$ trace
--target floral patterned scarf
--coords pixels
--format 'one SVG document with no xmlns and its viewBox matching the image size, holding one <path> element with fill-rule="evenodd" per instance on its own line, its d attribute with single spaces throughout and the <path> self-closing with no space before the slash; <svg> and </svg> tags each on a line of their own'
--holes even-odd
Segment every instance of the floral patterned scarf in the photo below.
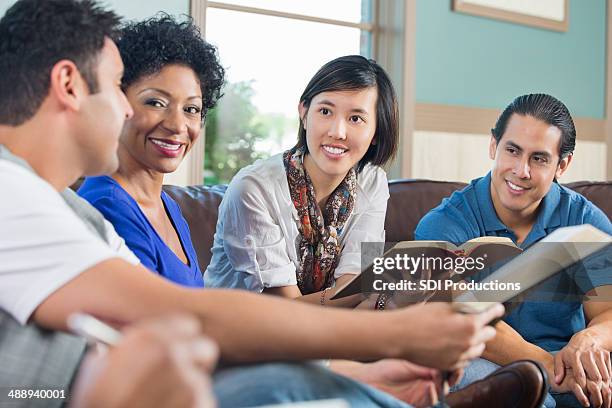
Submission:
<svg viewBox="0 0 612 408">
<path fill-rule="evenodd" d="M 335 269 L 340 258 L 341 248 L 339 242 L 339 237 L 346 222 L 353 209 L 356 191 L 356 172 L 353 167 L 340 184 L 329 197 L 322 213 L 317 203 L 312 183 L 303 165 L 304 148 L 297 149 L 293 148 L 283 153 L 283 160 L 286 172 L 291 198 L 298 214 L 298 229 L 300 233 L 299 253 L 300 263 L 297 273 L 298 286 L 302 294 L 310 294 L 331 286 Z"/>
</svg>

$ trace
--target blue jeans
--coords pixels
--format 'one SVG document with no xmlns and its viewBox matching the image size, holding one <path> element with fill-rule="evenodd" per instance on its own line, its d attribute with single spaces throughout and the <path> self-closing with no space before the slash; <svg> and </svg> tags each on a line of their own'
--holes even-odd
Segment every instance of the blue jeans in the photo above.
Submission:
<svg viewBox="0 0 612 408">
<path fill-rule="evenodd" d="M 464 387 L 487 376 L 496 370 L 500 368 L 500 366 L 485 359 L 480 358 L 475 360 L 465 369 L 465 373 L 460 383 L 453 387 L 450 391 L 455 391 Z M 558 405 L 564 407 L 581 407 L 581 405 L 572 393 L 564 393 L 562 394 L 551 391 L 546 395 L 543 406 L 546 408 L 554 408 Z"/>
<path fill-rule="evenodd" d="M 269 363 L 263 364 L 223 369 L 214 375 L 213 380 L 214 391 L 218 401 L 219 408 L 230 407 L 234 408 L 258 406 L 262 405 L 336 398 L 341 398 L 348 402 L 351 407 L 368 407 L 410 408 L 409 405 L 383 392 L 340 375 L 334 373 L 325 367 L 312 363 L 293 364 L 289 363 Z"/>
</svg>

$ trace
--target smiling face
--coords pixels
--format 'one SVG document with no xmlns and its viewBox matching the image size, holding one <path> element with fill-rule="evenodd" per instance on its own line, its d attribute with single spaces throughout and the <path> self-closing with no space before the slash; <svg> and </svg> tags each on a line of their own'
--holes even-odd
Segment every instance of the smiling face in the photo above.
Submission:
<svg viewBox="0 0 612 408">
<path fill-rule="evenodd" d="M 197 76 L 191 68 L 170 63 L 157 73 L 140 79 L 129 86 L 125 93 L 134 110 L 134 117 L 126 122 L 120 141 L 120 148 L 125 150 L 134 161 L 143 168 L 161 173 L 170 173 L 177 169 L 185 155 L 191 148 L 198 138 L 201 128 L 202 93 Z"/>
<path fill-rule="evenodd" d="M 495 160 L 491 175 L 491 196 L 496 211 L 502 220 L 506 218 L 533 217 L 542 199 L 548 192 L 555 177 L 560 177 L 566 170 L 571 160 L 572 155 L 560 160 L 559 153 L 561 138 L 561 133 L 560 129 L 536 118 L 517 114 L 512 114 L 505 131 L 498 144 L 492 136 L 489 151 L 490 158 Z"/>
<path fill-rule="evenodd" d="M 377 92 L 376 88 L 372 87 L 359 90 L 349 91 L 322 92 L 313 98 L 308 109 L 301 105 L 299 111 L 306 133 L 306 140 L 309 153 L 304 160 L 307 172 L 313 181 L 323 178 L 328 178 L 341 181 L 352 167 L 356 165 L 364 156 L 372 143 L 376 128 L 376 114 Z"/>
</svg>

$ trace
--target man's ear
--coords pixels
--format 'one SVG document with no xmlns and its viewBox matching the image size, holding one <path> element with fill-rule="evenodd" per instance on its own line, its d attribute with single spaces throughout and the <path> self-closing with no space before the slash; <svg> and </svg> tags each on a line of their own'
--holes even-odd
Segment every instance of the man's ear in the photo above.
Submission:
<svg viewBox="0 0 612 408">
<path fill-rule="evenodd" d="M 573 153 L 570 153 L 569 155 L 562 159 L 560 161 L 558 165 L 556 170 L 555 177 L 558 179 L 563 175 L 568 168 L 571 162 L 573 157 Z"/>
<path fill-rule="evenodd" d="M 497 142 L 496 140 L 492 135 L 490 139 L 489 152 L 489 157 L 491 160 L 495 160 L 495 156 L 497 147 Z"/>
<path fill-rule="evenodd" d="M 81 104 L 84 98 L 89 92 L 87 85 L 74 62 L 67 60 L 59 60 L 53 67 L 51 71 L 50 78 L 49 95 L 54 96 L 56 100 L 63 108 L 75 111 L 79 110 Z"/>
</svg>

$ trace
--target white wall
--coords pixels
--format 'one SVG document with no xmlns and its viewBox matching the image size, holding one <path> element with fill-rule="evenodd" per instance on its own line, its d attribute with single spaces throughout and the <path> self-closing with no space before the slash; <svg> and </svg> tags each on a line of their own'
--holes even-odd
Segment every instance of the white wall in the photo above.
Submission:
<svg viewBox="0 0 612 408">
<path fill-rule="evenodd" d="M 412 178 L 425 178 L 430 179 L 467 182 L 485 174 L 490 170 L 492 163 L 488 157 L 489 135 L 459 134 L 423 131 L 414 131 Z M 582 180 L 606 181 L 606 143 L 577 140 L 573 160 L 569 168 L 559 181 L 563 183 Z"/>
</svg>

